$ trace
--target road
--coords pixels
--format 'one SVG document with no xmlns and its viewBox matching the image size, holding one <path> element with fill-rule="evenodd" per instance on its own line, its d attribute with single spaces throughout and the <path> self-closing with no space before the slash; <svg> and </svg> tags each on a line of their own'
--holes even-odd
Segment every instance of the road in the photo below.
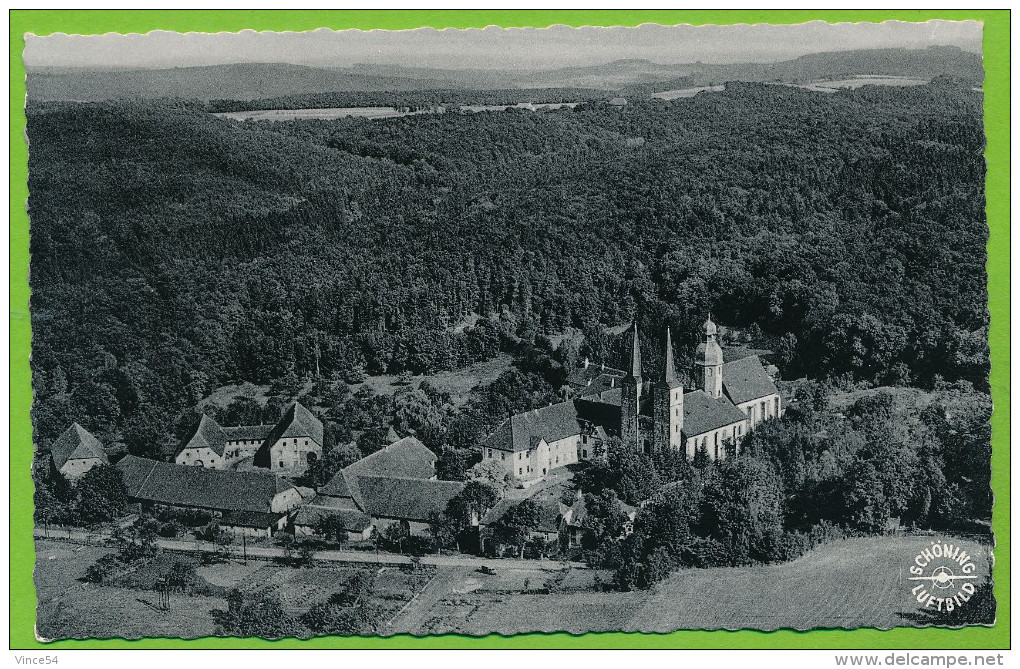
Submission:
<svg viewBox="0 0 1020 669">
<path fill-rule="evenodd" d="M 584 564 L 550 560 L 504 558 L 500 559 L 490 559 L 467 555 L 425 555 L 420 558 L 421 564 L 439 566 L 477 568 L 486 565 L 503 570 L 563 569 L 569 565 L 576 569 L 585 568 Z M 312 557 L 316 560 L 330 562 L 399 565 L 412 563 L 412 557 L 408 555 L 379 552 L 324 550 L 314 552 Z M 45 530 L 35 529 L 35 537 L 67 541 L 74 543 L 90 545 L 102 545 L 109 537 L 109 533 L 92 533 L 81 530 Z M 166 539 L 155 540 L 156 545 L 167 551 L 194 553 L 198 552 L 213 553 L 220 548 L 216 544 L 192 540 Z M 247 546 L 246 551 L 247 557 L 271 560 L 284 557 L 285 551 L 279 547 Z M 228 545 L 227 550 L 232 557 L 241 558 L 246 550 L 239 545 Z"/>
<path fill-rule="evenodd" d="M 474 571 L 469 567 L 441 568 L 418 594 L 387 623 L 387 633 L 400 634 L 422 634 L 422 628 L 428 620 L 429 613 L 438 602 L 452 592 L 457 585 Z"/>
</svg>

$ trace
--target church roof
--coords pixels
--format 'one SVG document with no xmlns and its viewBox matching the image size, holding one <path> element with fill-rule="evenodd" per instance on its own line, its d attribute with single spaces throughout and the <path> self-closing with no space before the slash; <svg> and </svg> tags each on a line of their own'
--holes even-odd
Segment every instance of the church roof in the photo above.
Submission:
<svg viewBox="0 0 1020 669">
<path fill-rule="evenodd" d="M 580 433 L 577 412 L 572 402 L 563 402 L 538 409 L 514 415 L 502 423 L 484 442 L 487 447 L 507 451 L 528 451 L 532 446 L 532 437 L 538 437 L 550 442 L 561 440 Z"/>
<path fill-rule="evenodd" d="M 573 387 L 583 389 L 588 388 L 604 379 L 607 384 L 611 378 L 619 379 L 625 376 L 626 372 L 600 364 L 590 363 L 586 367 L 582 365 L 573 367 L 568 373 L 568 384 Z"/>
<path fill-rule="evenodd" d="M 435 464 L 438 457 L 416 438 L 410 436 L 399 440 L 353 463 L 343 470 L 349 476 L 383 476 L 405 478 L 430 479 L 436 476 Z"/>
<path fill-rule="evenodd" d="M 765 370 L 757 356 L 752 356 L 724 364 L 722 368 L 723 390 L 734 404 L 738 404 L 779 393 L 776 386 Z"/>
<path fill-rule="evenodd" d="M 640 378 L 642 373 L 642 365 L 640 349 L 640 341 L 637 322 L 635 320 L 633 328 L 632 350 L 629 362 L 628 377 L 633 378 Z"/>
<path fill-rule="evenodd" d="M 623 377 L 607 374 L 600 374 L 592 379 L 590 385 L 585 386 L 580 393 L 581 397 L 589 397 L 597 395 L 612 389 L 620 387 L 620 379 Z"/>
<path fill-rule="evenodd" d="M 190 449 L 199 449 L 206 448 L 210 449 L 218 455 L 223 456 L 228 436 L 224 429 L 213 419 L 207 415 L 203 414 L 194 434 L 184 446 L 178 452 Z"/>
<path fill-rule="evenodd" d="M 682 431 L 686 436 L 694 436 L 746 420 L 745 414 L 734 406 L 730 401 L 722 398 L 714 398 L 701 390 L 695 390 L 684 394 L 684 419 Z"/>
<path fill-rule="evenodd" d="M 660 383 L 670 388 L 676 388 L 682 386 L 676 375 L 670 329 L 667 327 L 665 345 L 664 360 L 662 374 L 660 378 Z"/>
<path fill-rule="evenodd" d="M 51 457 L 57 470 L 61 469 L 69 459 L 98 459 L 104 463 L 108 463 L 108 458 L 101 442 L 78 423 L 74 423 L 57 438 L 50 446 Z"/>
</svg>

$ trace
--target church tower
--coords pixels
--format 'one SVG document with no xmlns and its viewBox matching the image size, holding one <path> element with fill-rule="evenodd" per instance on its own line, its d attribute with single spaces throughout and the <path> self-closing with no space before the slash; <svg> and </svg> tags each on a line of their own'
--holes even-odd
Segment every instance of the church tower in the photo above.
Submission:
<svg viewBox="0 0 1020 669">
<path fill-rule="evenodd" d="M 715 398 L 722 398 L 722 371 L 723 357 L 721 349 L 717 342 L 717 328 L 710 316 L 704 325 L 704 340 L 696 349 L 696 375 L 700 388 L 709 395 Z"/>
<path fill-rule="evenodd" d="M 670 331 L 667 327 L 664 363 L 661 377 L 655 382 L 652 390 L 653 408 L 653 449 L 658 452 L 663 450 L 682 451 L 683 445 L 681 434 L 683 427 L 683 387 L 676 377 Z"/>
<path fill-rule="evenodd" d="M 621 440 L 624 446 L 641 452 L 641 438 L 639 426 L 640 400 L 642 386 L 640 349 L 637 322 L 635 321 L 634 327 L 632 351 L 628 373 L 621 382 Z"/>
</svg>

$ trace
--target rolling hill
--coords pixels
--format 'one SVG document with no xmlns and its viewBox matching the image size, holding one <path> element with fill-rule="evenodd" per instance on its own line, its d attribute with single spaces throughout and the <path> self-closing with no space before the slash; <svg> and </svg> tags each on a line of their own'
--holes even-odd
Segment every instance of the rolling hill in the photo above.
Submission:
<svg viewBox="0 0 1020 669">
<path fill-rule="evenodd" d="M 39 101 L 66 100 L 91 101 L 130 98 L 171 98 L 247 100 L 322 92 L 414 91 L 443 89 L 466 90 L 559 88 L 578 88 L 617 91 L 632 89 L 662 90 L 730 81 L 785 81 L 794 82 L 864 75 L 887 75 L 930 79 L 937 76 L 953 76 L 978 84 L 983 76 L 981 56 L 951 47 L 934 47 L 922 50 L 890 49 L 817 53 L 777 63 L 695 64 L 660 64 L 645 60 L 620 60 L 598 65 L 529 71 L 494 69 L 437 69 L 378 64 L 360 64 L 347 68 L 310 67 L 281 63 L 247 63 L 164 69 L 118 69 L 40 68 L 28 70 L 28 98 Z"/>
</svg>

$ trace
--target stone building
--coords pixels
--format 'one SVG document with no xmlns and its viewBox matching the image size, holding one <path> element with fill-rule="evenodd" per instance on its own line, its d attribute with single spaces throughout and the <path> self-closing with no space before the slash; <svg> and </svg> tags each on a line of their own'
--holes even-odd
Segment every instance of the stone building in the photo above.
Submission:
<svg viewBox="0 0 1020 669">
<path fill-rule="evenodd" d="M 50 447 L 50 462 L 53 469 L 73 481 L 79 478 L 92 468 L 101 464 L 109 464 L 109 460 L 101 442 L 78 423 L 74 423 L 53 442 Z"/>
</svg>

